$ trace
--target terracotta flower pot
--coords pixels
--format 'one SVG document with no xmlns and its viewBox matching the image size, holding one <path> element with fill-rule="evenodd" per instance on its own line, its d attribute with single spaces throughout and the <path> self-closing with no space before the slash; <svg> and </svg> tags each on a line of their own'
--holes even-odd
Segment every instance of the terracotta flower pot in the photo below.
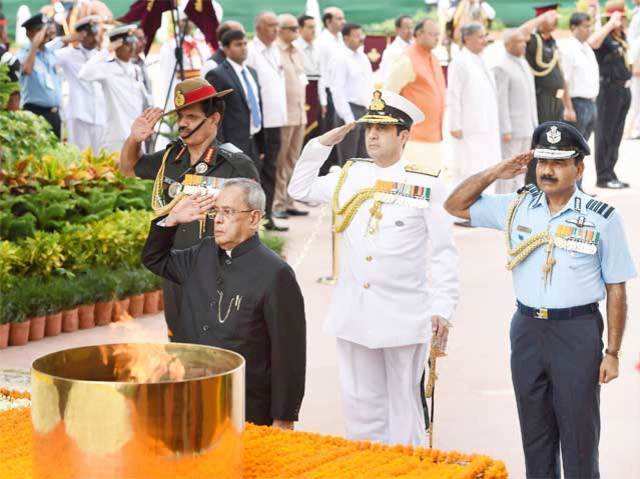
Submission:
<svg viewBox="0 0 640 479">
<path fill-rule="evenodd" d="M 137 294 L 139 295 L 134 295 L 130 297 L 129 310 L 129 314 L 135 318 L 143 315 L 144 305 L 145 300 L 144 298 L 144 294 Z"/>
<path fill-rule="evenodd" d="M 160 289 L 159 291 L 158 289 L 159 295 L 159 307 L 158 305 L 159 311 L 164 311 L 164 293 L 162 289 Z"/>
<path fill-rule="evenodd" d="M 56 336 L 61 333 L 62 325 L 62 313 L 58 312 L 53 314 L 47 315 L 46 319 L 45 330 L 45 336 L 49 337 L 52 336 Z"/>
<path fill-rule="evenodd" d="M 159 310 L 159 301 L 160 291 L 149 291 L 144 294 L 144 303 L 143 314 L 157 314 Z"/>
<path fill-rule="evenodd" d="M 114 300 L 106 302 L 99 302 L 95 303 L 94 318 L 96 326 L 103 326 L 109 324 L 111 320 L 114 304 Z"/>
<path fill-rule="evenodd" d="M 119 321 L 128 315 L 128 311 L 130 300 L 129 298 L 124 298 L 114 302 L 114 306 L 112 316 L 112 321 Z"/>
<path fill-rule="evenodd" d="M 42 339 L 45 334 L 46 316 L 37 316 L 39 317 L 34 317 L 30 319 L 30 324 L 29 341 L 37 341 Z"/>
<path fill-rule="evenodd" d="M 25 321 L 20 323 L 11 323 L 10 327 L 9 338 L 9 346 L 21 346 L 26 344 L 29 340 L 30 320 Z"/>
<path fill-rule="evenodd" d="M 90 304 L 88 305 L 82 305 L 78 307 L 79 327 L 81 329 L 87 329 L 95 327 L 95 319 L 94 314 L 95 308 L 95 304 Z"/>
<path fill-rule="evenodd" d="M 10 327 L 10 323 L 5 323 L 7 324 L 0 324 L 0 349 L 4 349 L 8 346 Z"/>
<path fill-rule="evenodd" d="M 62 332 L 73 332 L 78 330 L 79 326 L 78 308 L 62 311 Z"/>
</svg>

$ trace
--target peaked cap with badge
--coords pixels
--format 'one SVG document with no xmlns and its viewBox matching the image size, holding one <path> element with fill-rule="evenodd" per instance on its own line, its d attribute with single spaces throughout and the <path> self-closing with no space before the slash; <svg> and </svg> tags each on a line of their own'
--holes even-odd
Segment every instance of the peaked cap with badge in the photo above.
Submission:
<svg viewBox="0 0 640 479">
<path fill-rule="evenodd" d="M 552 159 L 559 160 L 576 158 L 590 155 L 590 149 L 588 144 L 583 136 L 573 125 L 560 121 L 549 121 L 538 126 L 534 131 L 531 145 L 534 150 L 534 158 L 539 159 Z"/>
<path fill-rule="evenodd" d="M 22 27 L 28 30 L 33 29 L 38 29 L 47 25 L 51 23 L 51 20 L 49 16 L 43 13 L 37 13 L 22 23 Z"/>
<path fill-rule="evenodd" d="M 125 25 L 121 25 L 114 28 L 109 31 L 108 36 L 110 41 L 113 42 L 122 38 L 125 42 L 129 41 L 127 39 L 131 38 L 131 42 L 137 41 L 137 37 L 135 37 L 135 32 L 138 27 L 136 24 L 129 24 Z"/>
<path fill-rule="evenodd" d="M 77 21 L 74 27 L 76 32 L 87 31 L 96 34 L 99 32 L 100 24 L 102 21 L 101 17 L 97 15 L 91 15 L 84 17 Z"/>
<path fill-rule="evenodd" d="M 386 90 L 377 89 L 372 92 L 372 100 L 365 115 L 358 119 L 357 123 L 400 125 L 409 128 L 415 123 L 419 123 L 425 120 L 424 115 L 418 107 L 406 98 L 394 92 Z"/>
<path fill-rule="evenodd" d="M 206 80 L 201 77 L 188 79 L 181 82 L 176 85 L 174 91 L 174 109 L 163 114 L 168 115 L 194 104 L 210 98 L 221 98 L 232 92 L 234 89 L 229 89 L 218 92 L 215 87 Z"/>
</svg>

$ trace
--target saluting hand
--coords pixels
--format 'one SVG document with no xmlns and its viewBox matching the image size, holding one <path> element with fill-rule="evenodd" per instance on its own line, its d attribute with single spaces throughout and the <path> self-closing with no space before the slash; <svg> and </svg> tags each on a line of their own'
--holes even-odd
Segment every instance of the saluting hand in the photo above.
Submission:
<svg viewBox="0 0 640 479">
<path fill-rule="evenodd" d="M 137 142 L 142 143 L 152 135 L 156 124 L 163 114 L 163 110 L 159 108 L 149 108 L 144 111 L 132 124 L 130 136 Z"/>
<path fill-rule="evenodd" d="M 533 151 L 528 151 L 517 155 L 507 160 L 505 160 L 496 165 L 496 174 L 498 179 L 510 179 L 514 178 L 520 174 L 526 173 L 528 165 L 533 158 Z"/>
<path fill-rule="evenodd" d="M 216 196 L 210 196 L 194 195 L 185 197 L 175 205 L 165 220 L 165 226 L 175 226 L 179 224 L 187 224 L 197 220 L 204 220 L 208 211 L 213 208 Z"/>
<path fill-rule="evenodd" d="M 343 141 L 347 134 L 356 126 L 356 122 L 352 122 L 340 127 L 333 129 L 318 137 L 318 141 L 325 146 L 333 146 Z"/>
</svg>

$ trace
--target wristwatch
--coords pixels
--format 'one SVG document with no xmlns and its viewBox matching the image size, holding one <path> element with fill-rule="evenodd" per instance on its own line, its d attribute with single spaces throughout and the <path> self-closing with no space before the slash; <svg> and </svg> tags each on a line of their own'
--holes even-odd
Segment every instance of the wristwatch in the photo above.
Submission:
<svg viewBox="0 0 640 479">
<path fill-rule="evenodd" d="M 619 350 L 613 351 L 612 351 L 607 348 L 606 350 L 605 348 L 605 354 L 609 355 L 616 358 L 617 360 L 619 357 Z"/>
</svg>

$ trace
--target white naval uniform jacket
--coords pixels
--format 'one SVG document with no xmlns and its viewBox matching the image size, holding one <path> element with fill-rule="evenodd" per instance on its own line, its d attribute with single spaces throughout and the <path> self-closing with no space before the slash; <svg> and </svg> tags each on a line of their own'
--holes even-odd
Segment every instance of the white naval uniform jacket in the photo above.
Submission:
<svg viewBox="0 0 640 479">
<path fill-rule="evenodd" d="M 421 209 L 400 204 L 383 203 L 377 233 L 367 234 L 373 200 L 364 201 L 348 227 L 341 235 L 339 251 L 339 276 L 333 295 L 325 331 L 339 338 L 371 348 L 395 347 L 429 342 L 431 333 L 431 316 L 435 314 L 451 320 L 458 298 L 458 258 L 452 235 L 452 219 L 443 209 L 446 192 L 440 180 L 429 176 L 405 171 L 407 160 L 401 159 L 398 163 L 386 168 L 379 167 L 371 161 L 357 161 L 350 168 L 339 196 L 340 206 L 361 189 L 374 186 L 378 179 L 431 187 L 431 201 L 428 208 Z M 332 151 L 315 139 L 307 144 L 295 167 L 289 186 L 289 194 L 299 201 L 330 202 L 341 172 L 334 172 L 322 177 L 318 176 L 319 169 Z"/>
</svg>

